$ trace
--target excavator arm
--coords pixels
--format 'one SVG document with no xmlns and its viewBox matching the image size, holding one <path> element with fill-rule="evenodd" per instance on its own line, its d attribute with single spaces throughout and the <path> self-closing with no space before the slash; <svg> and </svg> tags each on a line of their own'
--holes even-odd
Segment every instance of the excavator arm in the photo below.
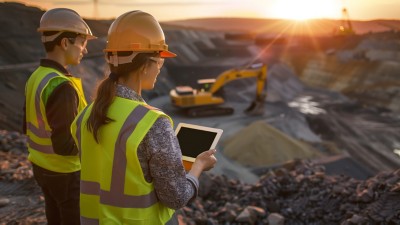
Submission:
<svg viewBox="0 0 400 225">
<path fill-rule="evenodd" d="M 262 65 L 261 67 L 257 67 L 255 66 L 251 68 L 241 70 L 237 69 L 233 69 L 226 71 L 219 75 L 215 81 L 215 83 L 211 86 L 210 91 L 213 95 L 214 94 L 227 83 L 234 80 L 245 78 L 257 77 L 257 82 L 256 95 L 258 99 L 261 95 L 262 95 L 265 84 L 267 73 L 267 69 L 266 65 Z"/>
</svg>

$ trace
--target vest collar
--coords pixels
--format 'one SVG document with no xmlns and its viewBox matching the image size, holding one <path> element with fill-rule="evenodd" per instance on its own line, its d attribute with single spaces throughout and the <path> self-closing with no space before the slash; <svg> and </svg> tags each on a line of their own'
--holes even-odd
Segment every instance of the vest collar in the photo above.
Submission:
<svg viewBox="0 0 400 225">
<path fill-rule="evenodd" d="M 71 75 L 66 68 L 65 69 L 62 65 L 55 61 L 50 59 L 41 59 L 40 62 L 40 66 L 45 67 L 47 67 L 55 69 L 67 76 L 71 76 Z"/>
</svg>

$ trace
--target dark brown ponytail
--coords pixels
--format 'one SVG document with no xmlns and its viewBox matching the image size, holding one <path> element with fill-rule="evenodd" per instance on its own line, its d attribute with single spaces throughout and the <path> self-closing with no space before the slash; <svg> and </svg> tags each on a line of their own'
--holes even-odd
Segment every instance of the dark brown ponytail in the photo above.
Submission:
<svg viewBox="0 0 400 225">
<path fill-rule="evenodd" d="M 98 136 L 98 132 L 101 126 L 109 123 L 114 121 L 116 121 L 112 118 L 107 117 L 108 108 L 112 103 L 115 97 L 116 93 L 116 84 L 119 77 L 128 77 L 131 72 L 138 71 L 149 62 L 149 57 L 159 55 L 156 53 L 139 53 L 134 59 L 132 63 L 124 64 L 120 65 L 116 67 L 111 64 L 109 66 L 111 71 L 110 75 L 101 82 L 97 90 L 97 94 L 92 107 L 91 113 L 88 119 L 86 124 L 87 128 L 93 135 L 97 143 L 99 143 Z M 132 54 L 132 52 L 118 52 L 118 56 L 124 56 Z"/>
<path fill-rule="evenodd" d="M 98 88 L 97 92 L 97 96 L 93 104 L 92 110 L 87 122 L 87 127 L 90 132 L 92 132 L 95 139 L 98 144 L 98 131 L 101 126 L 113 121 L 113 119 L 107 117 L 108 106 L 109 107 L 113 101 L 116 92 L 116 88 L 115 81 L 109 78 L 105 78 L 101 83 Z"/>
</svg>

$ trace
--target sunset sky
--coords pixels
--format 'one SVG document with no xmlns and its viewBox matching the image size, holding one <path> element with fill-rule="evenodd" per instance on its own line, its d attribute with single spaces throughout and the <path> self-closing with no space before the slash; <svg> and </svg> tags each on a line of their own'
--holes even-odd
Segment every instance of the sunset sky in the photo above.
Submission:
<svg viewBox="0 0 400 225">
<path fill-rule="evenodd" d="M 392 19 L 400 19 L 400 0 L 16 0 L 19 2 L 45 9 L 60 7 L 67 7 L 75 10 L 84 17 L 89 18 L 113 18 L 127 11 L 139 9 L 153 14 L 158 20 L 163 21 L 210 17 L 238 17 L 261 18 L 278 18 L 302 20 L 306 19 L 321 18 L 338 19 L 342 18 L 342 8 L 346 6 L 351 20 Z M 94 2 L 98 2 L 96 8 Z"/>
</svg>

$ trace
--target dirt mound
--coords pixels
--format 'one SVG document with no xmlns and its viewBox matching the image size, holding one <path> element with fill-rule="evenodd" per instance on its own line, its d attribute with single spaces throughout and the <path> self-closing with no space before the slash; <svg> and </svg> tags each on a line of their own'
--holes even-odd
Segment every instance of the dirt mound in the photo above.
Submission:
<svg viewBox="0 0 400 225">
<path fill-rule="evenodd" d="M 314 150 L 313 148 L 293 139 L 275 128 L 262 121 L 257 121 L 244 128 L 223 143 L 223 153 L 228 157 L 246 166 L 271 166 L 278 163 L 282 163 L 295 158 L 302 159 L 315 157 L 319 155 L 318 150 Z"/>
</svg>

